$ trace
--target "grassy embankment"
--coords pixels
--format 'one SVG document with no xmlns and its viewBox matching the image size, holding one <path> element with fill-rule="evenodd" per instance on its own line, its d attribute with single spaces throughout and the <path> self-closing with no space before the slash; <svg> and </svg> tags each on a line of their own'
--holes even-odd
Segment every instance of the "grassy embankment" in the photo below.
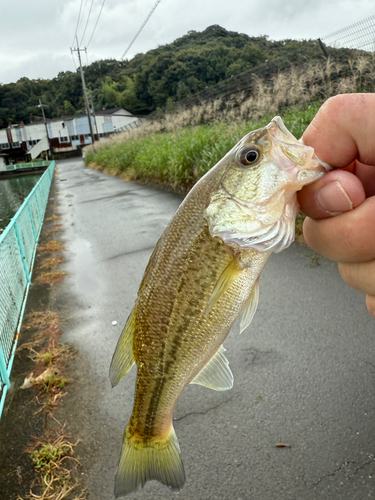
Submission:
<svg viewBox="0 0 375 500">
<path fill-rule="evenodd" d="M 244 121 L 230 124 L 222 122 L 179 129 L 173 132 L 156 132 L 136 137 L 124 136 L 119 141 L 112 140 L 98 148 L 96 154 L 91 150 L 86 153 L 85 162 L 89 167 L 101 170 L 108 174 L 120 176 L 127 180 L 135 180 L 156 185 L 160 185 L 181 193 L 186 193 L 194 184 L 203 175 L 213 166 L 248 132 L 266 125 L 273 115 L 266 115 L 256 121 Z M 314 116 L 320 104 L 316 104 L 286 111 L 283 115 L 283 119 L 287 127 L 296 137 L 300 137 L 308 124 Z"/>
</svg>

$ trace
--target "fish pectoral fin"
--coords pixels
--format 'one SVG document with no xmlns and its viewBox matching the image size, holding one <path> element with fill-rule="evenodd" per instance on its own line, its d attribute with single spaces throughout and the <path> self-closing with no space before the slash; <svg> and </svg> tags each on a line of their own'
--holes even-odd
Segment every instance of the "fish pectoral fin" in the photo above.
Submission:
<svg viewBox="0 0 375 500">
<path fill-rule="evenodd" d="M 250 324 L 255 314 L 258 305 L 259 299 L 259 278 L 255 284 L 249 296 L 245 302 L 243 306 L 240 314 L 241 318 L 240 325 L 240 333 L 242 333 Z"/>
<path fill-rule="evenodd" d="M 135 362 L 133 350 L 133 341 L 135 326 L 135 309 L 134 307 L 119 339 L 111 362 L 109 375 L 113 388 L 125 376 L 132 367 Z"/>
<path fill-rule="evenodd" d="M 237 263 L 237 259 L 233 259 L 228 265 L 221 275 L 213 291 L 208 303 L 206 311 L 206 315 L 208 314 L 216 303 L 221 297 L 230 287 L 239 276 L 244 269 L 239 268 Z"/>
<path fill-rule="evenodd" d="M 229 363 L 224 354 L 225 349 L 222 345 L 217 352 L 202 369 L 192 381 L 191 384 L 198 384 L 217 391 L 222 391 L 231 389 L 233 386 L 234 377 L 229 367 Z"/>
</svg>

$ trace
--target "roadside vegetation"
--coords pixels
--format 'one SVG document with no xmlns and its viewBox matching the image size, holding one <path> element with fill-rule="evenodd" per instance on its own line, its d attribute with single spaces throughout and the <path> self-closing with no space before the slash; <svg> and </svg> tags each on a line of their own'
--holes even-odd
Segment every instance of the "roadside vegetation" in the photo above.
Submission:
<svg viewBox="0 0 375 500">
<path fill-rule="evenodd" d="M 145 134 L 139 133 L 138 137 L 122 134 L 102 144 L 96 145 L 96 153 L 90 148 L 85 157 L 85 165 L 109 174 L 121 176 L 124 180 L 135 180 L 161 186 L 175 191 L 184 194 L 249 131 L 266 125 L 274 115 L 268 114 L 257 120 L 228 123 L 218 121 L 210 125 L 202 125 L 177 129 L 173 132 L 152 132 Z M 289 110 L 282 115 L 286 125 L 295 135 L 301 135 L 307 123 L 312 119 L 320 104 L 308 106 L 301 110 Z"/>
</svg>

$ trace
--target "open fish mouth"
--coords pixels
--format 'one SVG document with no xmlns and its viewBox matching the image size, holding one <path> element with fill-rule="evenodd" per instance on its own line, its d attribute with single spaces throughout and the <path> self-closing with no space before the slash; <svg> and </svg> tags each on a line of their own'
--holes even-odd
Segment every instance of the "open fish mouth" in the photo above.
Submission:
<svg viewBox="0 0 375 500">
<path fill-rule="evenodd" d="M 305 177 L 307 182 L 311 182 L 318 179 L 325 173 L 333 169 L 329 164 L 320 160 L 315 154 L 314 149 L 304 144 L 302 138 L 297 140 L 295 136 L 288 130 L 280 116 L 275 116 L 267 127 L 268 132 L 274 142 L 278 143 L 285 156 L 291 160 L 298 166 L 305 167 L 300 171 L 309 172 L 309 175 L 300 173 L 300 180 L 306 180 L 302 178 Z M 318 163 L 308 168 L 307 165 L 311 165 L 312 160 Z M 311 175 L 314 171 L 315 175 Z"/>
<path fill-rule="evenodd" d="M 273 138 L 280 141 L 283 136 L 284 142 L 289 143 L 293 143 L 298 142 L 291 132 L 288 130 L 280 116 L 275 116 L 271 121 L 267 128 L 268 128 L 268 131 Z M 281 137 L 280 131 L 283 135 Z"/>
</svg>

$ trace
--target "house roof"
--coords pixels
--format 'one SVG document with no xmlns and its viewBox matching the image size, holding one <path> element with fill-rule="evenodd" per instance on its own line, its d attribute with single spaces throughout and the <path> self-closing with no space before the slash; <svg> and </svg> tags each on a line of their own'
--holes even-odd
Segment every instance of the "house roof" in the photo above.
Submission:
<svg viewBox="0 0 375 500">
<path fill-rule="evenodd" d="M 116 116 L 137 116 L 134 115 L 124 108 L 120 107 L 116 107 L 95 112 L 95 116 L 111 115 L 119 111 L 123 111 L 125 114 Z M 46 121 L 48 123 L 62 121 L 67 121 L 72 120 L 76 118 L 88 116 L 84 113 L 82 114 L 67 115 L 59 117 L 51 118 L 47 118 Z M 43 124 L 43 120 L 39 120 L 32 122 L 26 125 Z M 128 115 L 125 113 L 129 113 Z"/>
<path fill-rule="evenodd" d="M 106 109 L 96 112 L 96 114 L 112 114 L 120 110 L 128 111 L 121 107 L 117 107 L 115 108 Z"/>
</svg>

